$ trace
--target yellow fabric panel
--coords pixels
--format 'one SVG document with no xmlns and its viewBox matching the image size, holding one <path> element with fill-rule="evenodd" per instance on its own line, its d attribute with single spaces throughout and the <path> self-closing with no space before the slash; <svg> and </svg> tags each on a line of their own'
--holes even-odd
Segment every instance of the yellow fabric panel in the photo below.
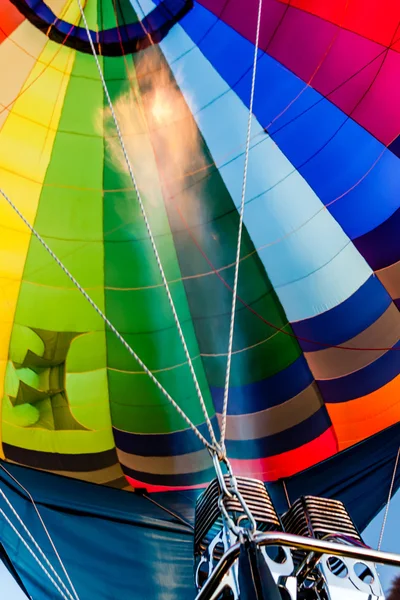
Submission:
<svg viewBox="0 0 400 600">
<path fill-rule="evenodd" d="M 81 16 L 80 10 L 78 4 L 75 0 L 48 0 L 46 3 L 52 11 L 58 18 L 70 23 L 78 24 L 80 22 Z M 85 8 L 85 1 L 81 3 Z"/>
<path fill-rule="evenodd" d="M 0 87 L 0 130 L 5 122 L 14 102 L 21 91 L 24 84 L 35 65 L 37 58 L 42 51 L 47 41 L 46 36 L 27 21 L 24 21 L 12 34 L 10 37 L 6 38 L 0 46 L 0 71 L 2 78 L 2 84 Z M 6 86 L 3 82 L 7 82 Z"/>
</svg>

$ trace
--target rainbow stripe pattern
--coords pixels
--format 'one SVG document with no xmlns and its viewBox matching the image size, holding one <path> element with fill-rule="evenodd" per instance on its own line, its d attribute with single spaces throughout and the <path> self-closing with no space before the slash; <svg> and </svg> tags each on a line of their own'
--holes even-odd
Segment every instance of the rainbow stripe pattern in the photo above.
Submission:
<svg viewBox="0 0 400 600">
<path fill-rule="evenodd" d="M 400 4 L 395 0 L 264 0 L 258 58 L 227 423 L 227 451 L 236 472 L 270 481 L 288 478 L 400 422 Z M 216 433 L 221 416 L 256 23 L 257 2 L 242 0 L 141 0 L 87 0 L 85 14 L 129 152 L 206 405 Z M 207 430 L 130 177 L 122 163 L 104 92 L 75 0 L 0 0 L 0 185 L 205 436 Z M 5 460 L 115 487 L 166 490 L 202 486 L 213 476 L 209 453 L 7 204 L 0 201 L 0 339 L 1 449 Z"/>
</svg>

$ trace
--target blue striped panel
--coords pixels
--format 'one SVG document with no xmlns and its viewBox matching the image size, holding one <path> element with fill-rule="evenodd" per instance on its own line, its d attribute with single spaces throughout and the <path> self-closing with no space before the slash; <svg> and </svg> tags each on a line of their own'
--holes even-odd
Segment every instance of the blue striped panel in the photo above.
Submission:
<svg viewBox="0 0 400 600">
<path fill-rule="evenodd" d="M 391 151 L 393 153 L 400 158 L 400 134 L 388 147 Z"/>
<path fill-rule="evenodd" d="M 376 165 L 362 182 L 329 208 L 346 233 L 352 239 L 372 230 L 388 218 L 400 205 L 400 172 L 398 158 L 368 132 L 312 88 L 305 88 L 305 83 L 275 60 L 261 52 L 258 65 L 254 112 L 261 125 L 265 127 L 282 112 L 297 95 L 301 94 L 285 113 L 269 128 L 269 132 L 283 152 L 304 177 L 324 203 L 328 203 L 345 193 L 366 175 L 378 158 Z M 215 22 L 215 16 L 210 14 L 205 8 L 196 3 L 194 9 L 181 21 L 181 25 L 192 39 L 198 41 L 202 52 L 229 85 L 248 107 L 249 93 L 254 46 L 222 21 Z M 214 26 L 204 40 L 198 34 L 199 30 L 203 34 L 213 22 Z M 217 90 L 212 96 L 219 95 Z M 178 57 L 178 49 L 174 57 Z"/>
<path fill-rule="evenodd" d="M 116 446 L 118 449 L 127 453 L 148 457 L 156 456 L 163 457 L 173 456 L 196 452 L 204 449 L 203 443 L 195 434 L 191 428 L 167 434 L 137 434 L 113 428 L 113 434 Z M 209 439 L 208 426 L 204 423 L 196 426 L 206 439 Z M 219 430 L 216 417 L 211 419 L 217 438 Z"/>
<path fill-rule="evenodd" d="M 249 459 L 272 456 L 294 449 L 316 438 L 329 428 L 331 424 L 326 408 L 324 406 L 302 422 L 282 432 L 253 440 L 226 440 L 227 451 L 230 458 Z M 114 438 L 118 449 L 130 454 L 145 456 L 177 456 L 201 450 L 205 447 L 190 429 L 168 434 L 155 434 L 151 435 L 131 433 L 113 429 Z M 200 428 L 203 435 L 207 435 L 204 425 Z"/>
<path fill-rule="evenodd" d="M 307 342 L 306 339 L 324 343 L 328 346 L 342 344 L 351 339 L 374 323 L 385 311 L 391 303 L 391 298 L 379 280 L 375 275 L 371 275 L 369 279 L 348 299 L 334 308 L 311 319 L 297 322 L 292 324 L 293 332 L 300 338 L 299 343 L 304 351 L 309 352 L 321 350 L 323 346 Z"/>
<path fill-rule="evenodd" d="M 354 243 L 360 252 L 366 259 L 370 266 L 376 271 L 400 261 L 400 207 L 390 218 L 374 230 L 355 240 Z"/>
<path fill-rule="evenodd" d="M 372 363 L 361 369 L 344 377 L 335 379 L 318 381 L 318 386 L 326 403 L 337 403 L 344 402 L 365 396 L 375 391 L 393 380 L 400 373 L 400 341 L 393 347 L 396 351 L 389 351 Z"/>
<path fill-rule="evenodd" d="M 228 414 L 231 415 L 251 414 L 283 403 L 297 395 L 305 389 L 312 383 L 313 379 L 305 358 L 303 354 L 290 365 L 290 366 L 267 379 L 238 387 L 230 387 L 229 393 Z M 212 387 L 210 388 L 215 408 L 217 413 L 222 413 L 223 398 L 224 390 L 221 388 Z"/>
<path fill-rule="evenodd" d="M 136 52 L 150 45 L 149 38 L 155 43 L 159 42 L 180 17 L 191 8 L 191 0 L 163 0 L 162 5 L 155 8 L 152 13 L 142 17 L 142 23 L 136 22 L 128 23 L 122 27 L 114 27 L 106 30 L 90 31 L 90 37 L 103 55 L 118 55 L 122 53 Z M 88 53 L 91 51 L 86 28 L 65 21 L 55 15 L 46 3 L 41 0 L 19 0 L 16 4 L 21 12 L 37 27 L 48 35 L 51 39 Z"/>
<path fill-rule="evenodd" d="M 121 469 L 126 476 L 136 479 L 144 483 L 148 484 L 172 487 L 183 487 L 204 484 L 208 484 L 215 476 L 215 472 L 214 467 L 198 472 L 193 473 L 175 474 L 169 474 L 165 475 L 159 474 L 153 474 L 134 470 L 121 464 Z"/>
<path fill-rule="evenodd" d="M 262 127 L 254 119 L 252 132 L 265 137 L 265 142 L 253 148 L 250 153 L 248 180 L 248 198 L 256 198 L 246 206 L 245 223 L 248 232 L 256 246 L 280 242 L 260 252 L 260 256 L 290 321 L 295 321 L 313 316 L 331 308 L 344 301 L 364 283 L 371 272 L 334 219 L 325 211 L 319 199 L 270 138 L 263 134 Z M 194 48 L 185 54 L 182 59 L 171 65 L 192 112 L 196 114 L 196 106 L 209 105 L 195 116 L 209 149 L 217 160 L 244 143 L 248 111 L 242 102 L 220 77 L 198 49 Z M 220 173 L 237 206 L 240 201 L 244 157 L 240 156 L 235 161 L 220 167 Z M 168 61 L 172 60 L 179 48 L 187 50 L 189 46 L 188 37 L 178 24 L 160 45 Z M 263 192 L 290 173 L 289 177 L 267 196 Z M 307 221 L 306 225 L 295 235 L 288 235 Z M 208 104 L 216 95 L 222 94 L 218 100 Z"/>
<path fill-rule="evenodd" d="M 314 414 L 302 422 L 279 433 L 261 438 L 250 440 L 226 440 L 227 455 L 232 459 L 256 459 L 262 457 L 269 457 L 293 450 L 315 439 L 321 435 L 331 426 L 331 421 L 324 405 Z"/>
</svg>

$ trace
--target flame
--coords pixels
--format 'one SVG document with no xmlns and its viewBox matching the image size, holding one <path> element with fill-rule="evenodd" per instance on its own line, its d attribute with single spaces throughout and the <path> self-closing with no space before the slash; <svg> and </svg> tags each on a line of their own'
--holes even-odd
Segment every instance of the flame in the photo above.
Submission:
<svg viewBox="0 0 400 600">
<path fill-rule="evenodd" d="M 154 96 L 154 100 L 152 101 L 151 112 L 154 119 L 157 124 L 161 125 L 165 125 L 171 121 L 173 113 L 172 107 L 169 101 L 168 94 L 162 93 L 161 90 L 156 90 Z"/>
<path fill-rule="evenodd" d="M 128 155 L 140 189 L 147 202 L 158 206 L 173 197 L 190 201 L 193 206 L 199 201 L 187 187 L 186 181 L 193 171 L 204 167 L 205 162 L 202 150 L 202 142 L 196 122 L 169 68 L 157 47 L 151 47 L 145 51 L 134 67 L 136 71 L 128 74 L 131 85 L 131 89 L 119 97 L 114 103 L 114 109 Z M 121 147 L 110 111 L 106 110 L 100 117 L 114 167 L 122 173 L 127 173 L 128 169 Z"/>
</svg>

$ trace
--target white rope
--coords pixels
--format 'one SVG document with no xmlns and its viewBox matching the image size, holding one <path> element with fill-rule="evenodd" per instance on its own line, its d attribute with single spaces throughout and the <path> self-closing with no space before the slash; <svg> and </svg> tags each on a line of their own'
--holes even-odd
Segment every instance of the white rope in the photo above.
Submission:
<svg viewBox="0 0 400 600">
<path fill-rule="evenodd" d="M 3 190 L 0 187 L 0 193 L 11 207 L 21 219 L 50 255 L 60 267 L 70 280 L 95 310 L 109 328 L 124 346 L 130 354 L 162 393 L 194 432 L 198 438 L 208 449 L 213 450 L 213 446 L 208 442 L 193 422 L 189 418 L 165 389 L 162 385 L 127 342 L 78 282 L 51 249 L 37 231 L 24 216 Z"/>
<path fill-rule="evenodd" d="M 53 573 L 65 591 L 68 596 L 69 600 L 74 600 L 74 598 L 50 562 L 39 545 L 36 541 L 12 504 L 8 499 L 4 492 L 0 487 L 0 494 L 3 498 L 13 513 L 36 548 L 37 549 L 47 565 Z M 75 591 L 76 598 L 79 599 Z"/>
<path fill-rule="evenodd" d="M 378 552 L 381 548 L 382 542 L 388 516 L 389 509 L 393 491 L 398 464 L 400 456 L 400 446 L 397 453 L 397 454 L 393 471 L 392 478 L 385 510 L 384 516 L 380 533 L 379 541 L 377 546 Z"/>
<path fill-rule="evenodd" d="M 213 444 L 218 449 L 218 444 L 199 384 L 197 378 L 176 310 L 175 305 L 169 287 L 154 238 L 133 170 L 114 109 L 104 76 L 94 45 L 81 1 L 77 0 L 79 8 L 91 48 L 110 110 L 113 119 L 129 173 L 140 207 L 141 212 L 143 217 L 162 279 L 180 338 L 191 373 L 195 387 Z"/>
<path fill-rule="evenodd" d="M 41 562 L 34 552 L 27 543 L 26 541 L 7 516 L 1 508 L 0 513 L 1 515 L 9 525 L 26 548 L 32 556 L 39 566 L 44 572 L 64 600 L 70 600 L 63 592 L 56 582 Z"/>
<path fill-rule="evenodd" d="M 254 52 L 253 66 L 250 99 L 247 132 L 243 178 L 238 235 L 235 268 L 231 315 L 229 335 L 227 363 L 221 424 L 221 438 L 220 443 L 223 453 L 226 454 L 225 442 L 229 389 L 234 331 L 236 306 L 241 244 L 243 225 L 243 218 L 244 214 L 247 179 L 251 133 L 256 75 L 257 69 L 257 58 L 259 43 L 261 17 L 263 0 L 259 0 L 257 21 L 256 36 Z"/>
<path fill-rule="evenodd" d="M 66 568 L 58 552 L 49 531 L 48 530 L 32 496 L 28 490 L 19 482 L 17 478 L 8 471 L 4 466 L 5 465 L 0 464 L 0 468 L 23 490 L 30 500 L 49 541 L 62 569 L 67 580 L 75 596 L 76 600 L 79 600 L 79 597 L 71 580 L 68 573 Z M 6 502 L 10 505 L 10 508 L 14 511 L 13 507 L 9 503 L 5 497 Z M 15 513 L 18 519 L 19 519 L 18 515 Z M 22 523 L 23 527 L 25 525 Z M 34 543 L 36 543 L 34 539 Z"/>
</svg>

